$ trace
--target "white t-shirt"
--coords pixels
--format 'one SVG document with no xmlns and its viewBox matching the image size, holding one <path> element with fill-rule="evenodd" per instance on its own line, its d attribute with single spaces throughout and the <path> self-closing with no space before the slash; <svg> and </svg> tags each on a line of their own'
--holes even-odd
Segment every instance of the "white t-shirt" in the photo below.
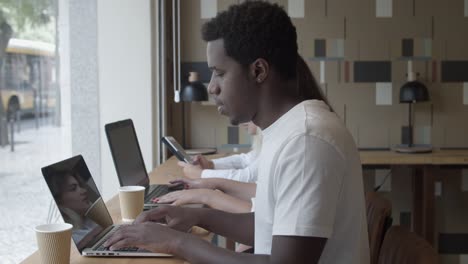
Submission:
<svg viewBox="0 0 468 264">
<path fill-rule="evenodd" d="M 221 178 L 239 181 L 242 182 L 256 182 L 257 178 L 257 154 L 255 151 L 251 151 L 245 154 L 244 153 L 221 158 L 212 160 L 214 164 L 214 169 L 212 170 L 206 169 L 202 171 L 201 178 Z"/>
<path fill-rule="evenodd" d="M 262 149 L 258 158 L 258 176 L 255 215 L 255 254 L 271 254 L 272 236 L 291 236 L 324 237 L 327 241 L 321 256 L 319 263 L 332 263 L 365 264 L 369 263 L 369 249 L 361 166 L 359 155 L 352 137 L 335 113 L 331 112 L 323 101 L 311 100 L 298 104 L 267 128 L 264 133 Z"/>
</svg>

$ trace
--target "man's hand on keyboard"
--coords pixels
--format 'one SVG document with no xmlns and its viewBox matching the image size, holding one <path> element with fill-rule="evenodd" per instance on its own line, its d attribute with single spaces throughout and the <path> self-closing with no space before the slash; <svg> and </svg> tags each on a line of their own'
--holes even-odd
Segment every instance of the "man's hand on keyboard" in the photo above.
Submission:
<svg viewBox="0 0 468 264">
<path fill-rule="evenodd" d="M 148 251 L 173 254 L 175 250 L 185 238 L 188 234 L 178 231 L 157 223 L 151 222 L 145 222 L 137 224 L 123 226 L 116 231 L 104 244 L 105 247 L 109 247 L 110 250 L 118 250 L 130 248 L 140 248 L 148 250 Z"/>
<path fill-rule="evenodd" d="M 161 205 L 154 209 L 141 213 L 134 222 L 134 224 L 139 224 L 147 222 L 158 222 L 160 223 L 165 221 L 168 227 L 184 232 L 186 232 L 191 229 L 191 227 L 198 224 L 197 212 L 201 208 L 191 208 Z"/>
</svg>

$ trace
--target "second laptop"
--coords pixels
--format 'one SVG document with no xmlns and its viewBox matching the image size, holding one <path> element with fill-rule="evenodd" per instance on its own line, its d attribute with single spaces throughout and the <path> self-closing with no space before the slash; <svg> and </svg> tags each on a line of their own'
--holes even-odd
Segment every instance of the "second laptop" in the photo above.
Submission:
<svg viewBox="0 0 468 264">
<path fill-rule="evenodd" d="M 138 185 L 146 187 L 145 196 L 145 210 L 158 205 L 152 202 L 153 198 L 159 197 L 169 192 L 183 188 L 183 185 L 178 188 L 169 188 L 168 185 L 160 184 L 149 185 L 149 177 L 146 169 L 136 133 L 133 123 L 131 119 L 128 119 L 111 123 L 105 125 L 105 129 L 111 152 L 118 177 L 120 186 Z"/>
</svg>

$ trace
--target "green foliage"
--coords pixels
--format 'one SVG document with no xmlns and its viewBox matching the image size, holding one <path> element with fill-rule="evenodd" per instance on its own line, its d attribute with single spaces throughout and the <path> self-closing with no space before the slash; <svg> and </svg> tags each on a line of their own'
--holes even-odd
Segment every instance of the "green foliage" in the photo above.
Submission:
<svg viewBox="0 0 468 264">
<path fill-rule="evenodd" d="M 13 37 L 30 39 L 33 40 L 40 40 L 54 43 L 54 35 L 55 0 L 0 0 L 0 24 L 3 22 L 10 24 L 14 32 Z"/>
</svg>

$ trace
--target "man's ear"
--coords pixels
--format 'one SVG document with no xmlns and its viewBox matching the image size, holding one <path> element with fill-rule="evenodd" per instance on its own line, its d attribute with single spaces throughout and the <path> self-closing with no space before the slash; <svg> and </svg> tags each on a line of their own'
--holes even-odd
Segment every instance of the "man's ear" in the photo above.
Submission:
<svg viewBox="0 0 468 264">
<path fill-rule="evenodd" d="M 250 66 L 250 71 L 251 75 L 255 80 L 256 83 L 259 84 L 265 81 L 269 74 L 269 66 L 268 62 L 264 59 L 260 58 L 257 58 Z"/>
</svg>

